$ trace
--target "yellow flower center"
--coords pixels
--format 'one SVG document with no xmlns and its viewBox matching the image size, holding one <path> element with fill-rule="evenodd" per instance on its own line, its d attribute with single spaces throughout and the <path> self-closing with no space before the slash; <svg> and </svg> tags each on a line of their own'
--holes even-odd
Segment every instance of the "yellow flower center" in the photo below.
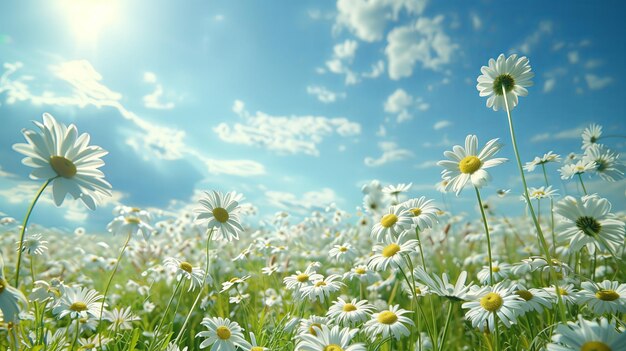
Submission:
<svg viewBox="0 0 626 351">
<path fill-rule="evenodd" d="M 87 305 L 83 302 L 75 302 L 70 305 L 69 309 L 77 312 L 81 312 L 87 310 Z"/>
<path fill-rule="evenodd" d="M 565 296 L 569 295 L 567 291 L 565 289 L 561 288 L 559 288 L 559 293 L 560 295 Z"/>
<path fill-rule="evenodd" d="M 397 315 L 391 311 L 384 311 L 378 314 L 377 320 L 379 323 L 384 324 L 390 325 L 395 323 L 398 319 Z"/>
<path fill-rule="evenodd" d="M 233 278 L 232 278 L 228 281 L 231 283 L 235 283 L 241 278 L 235 277 Z"/>
<path fill-rule="evenodd" d="M 134 217 L 130 216 L 132 217 L 125 217 L 125 222 L 129 224 L 138 224 L 140 223 L 140 219 L 136 217 Z"/>
<path fill-rule="evenodd" d="M 366 273 L 366 270 L 362 268 L 356 268 L 355 271 L 355 273 L 362 275 Z"/>
<path fill-rule="evenodd" d="M 77 169 L 73 162 L 61 156 L 52 156 L 50 159 L 50 164 L 54 171 L 60 176 L 66 178 L 71 178 L 75 176 L 77 172 Z"/>
<path fill-rule="evenodd" d="M 321 324 L 317 323 L 313 323 L 309 328 L 309 331 L 311 335 L 317 336 L 317 333 L 314 327 L 321 329 Z"/>
<path fill-rule="evenodd" d="M 8 287 L 8 282 L 7 284 L 6 280 L 0 278 L 0 295 L 5 289 L 7 285 Z"/>
<path fill-rule="evenodd" d="M 544 196 L 547 194 L 543 191 L 537 190 L 538 191 L 534 191 L 531 195 L 531 197 L 539 197 Z"/>
<path fill-rule="evenodd" d="M 351 312 L 357 310 L 356 306 L 350 303 L 348 303 L 344 305 L 342 309 L 345 312 Z"/>
<path fill-rule="evenodd" d="M 343 351 L 343 350 L 339 345 L 335 344 L 331 344 L 327 346 L 322 350 L 325 351 Z"/>
<path fill-rule="evenodd" d="M 586 342 L 581 346 L 580 351 L 612 351 L 612 349 L 606 344 L 602 342 L 598 341 L 589 341 L 587 342 Z"/>
<path fill-rule="evenodd" d="M 300 273 L 302 274 L 298 274 L 296 278 L 299 282 L 303 283 L 308 281 L 310 276 L 304 273 Z"/>
<path fill-rule="evenodd" d="M 519 290 L 515 292 L 515 293 L 526 301 L 528 301 L 532 299 L 533 298 L 533 294 L 530 291 L 526 290 Z"/>
<path fill-rule="evenodd" d="M 481 306 L 486 310 L 490 312 L 494 312 L 498 310 L 503 304 L 503 300 L 501 296 L 498 294 L 493 292 L 489 292 L 491 293 L 486 294 L 480 301 Z"/>
<path fill-rule="evenodd" d="M 596 292 L 595 295 L 598 299 L 605 301 L 613 301 L 619 298 L 620 296 L 618 293 L 613 290 L 605 289 L 607 290 L 601 289 Z"/>
<path fill-rule="evenodd" d="M 217 207 L 212 210 L 212 213 L 215 218 L 218 222 L 223 223 L 227 222 L 229 218 L 229 214 L 228 213 L 225 209 L 220 207 Z"/>
<path fill-rule="evenodd" d="M 415 295 L 421 295 L 422 293 L 421 289 L 417 287 L 415 289 Z"/>
<path fill-rule="evenodd" d="M 316 287 L 325 286 L 327 285 L 324 281 L 320 281 L 316 283 L 315 286 Z"/>
<path fill-rule="evenodd" d="M 417 216 L 421 215 L 422 211 L 420 208 L 413 208 L 409 211 L 413 214 L 413 216 L 417 217 Z"/>
<path fill-rule="evenodd" d="M 493 85 L 494 94 L 500 96 L 504 95 L 503 94 L 502 88 L 504 87 L 504 89 L 507 93 L 514 89 L 515 83 L 515 81 L 513 77 L 509 74 L 501 74 L 494 80 Z"/>
<path fill-rule="evenodd" d="M 341 246 L 339 249 L 340 252 L 344 252 L 348 251 L 348 248 L 344 246 Z"/>
<path fill-rule="evenodd" d="M 256 346 L 252 347 L 250 351 L 264 351 L 264 348 L 259 346 Z"/>
<path fill-rule="evenodd" d="M 216 329 L 216 333 L 219 338 L 223 340 L 226 340 L 230 338 L 231 336 L 231 332 L 229 328 L 225 326 L 221 326 Z"/>
<path fill-rule="evenodd" d="M 466 156 L 466 157 L 462 159 L 459 163 L 459 168 L 462 173 L 468 174 L 472 174 L 478 170 L 481 166 L 482 164 L 479 158 L 475 156 Z"/>
<path fill-rule="evenodd" d="M 392 243 L 385 247 L 382 251 L 382 256 L 388 258 L 393 256 L 402 249 L 400 247 L 398 244 Z"/>
<path fill-rule="evenodd" d="M 390 213 L 392 214 L 387 214 L 381 218 L 381 225 L 385 228 L 389 228 L 395 224 L 398 220 L 398 217 L 394 214 Z"/>
<path fill-rule="evenodd" d="M 187 273 L 191 273 L 193 269 L 192 265 L 190 263 L 186 262 L 181 262 L 180 265 L 180 269 L 181 269 L 187 272 Z"/>
<path fill-rule="evenodd" d="M 498 266 L 494 266 L 493 268 L 492 266 L 492 272 L 496 273 L 500 271 L 500 268 Z"/>
</svg>

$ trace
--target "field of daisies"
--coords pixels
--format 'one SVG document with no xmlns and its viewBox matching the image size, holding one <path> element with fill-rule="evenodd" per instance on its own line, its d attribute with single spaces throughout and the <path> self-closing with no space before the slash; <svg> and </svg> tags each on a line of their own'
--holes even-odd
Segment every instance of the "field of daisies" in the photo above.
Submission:
<svg viewBox="0 0 626 351">
<path fill-rule="evenodd" d="M 481 216 L 462 216 L 448 211 L 446 204 L 410 192 L 411 184 L 382 184 L 374 179 L 363 187 L 363 211 L 351 213 L 332 206 L 299 221 L 281 211 L 264 227 L 246 220 L 251 210 L 240 192 L 209 188 L 185 216 L 172 218 L 162 212 L 122 206 L 116 208 L 106 236 L 82 232 L 64 233 L 29 224 L 31 214 L 43 192 L 51 192 L 57 207 L 68 201 L 79 201 L 92 210 L 113 190 L 100 169 L 107 151 L 91 143 L 90 136 L 61 123 L 48 113 L 23 132 L 26 142 L 12 146 L 41 185 L 21 219 L 2 218 L 0 296 L 0 350 L 158 350 L 279 351 L 504 350 L 593 351 L 626 350 L 626 292 L 624 250 L 626 211 L 612 206 L 602 193 L 588 193 L 584 183 L 593 177 L 607 182 L 622 181 L 626 167 L 599 125 L 592 124 L 581 134 L 581 148 L 563 156 L 549 151 L 530 160 L 519 159 L 519 149 L 524 143 L 516 139 L 514 109 L 532 84 L 533 74 L 527 57 L 501 55 L 481 68 L 476 87 L 489 108 L 508 121 L 509 129 L 501 133 L 517 158 L 508 161 L 498 155 L 503 146 L 498 140 L 479 140 L 476 135 L 467 135 L 464 144 L 442 151 L 442 180 L 438 187 L 450 202 L 462 196 L 474 201 Z M 481 188 L 490 182 L 490 169 L 507 161 L 515 165 L 527 210 L 513 217 L 504 216 L 483 202 Z M 565 183 L 575 183 L 577 192 L 569 194 L 547 181 L 556 172 Z M 542 174 L 540 183 L 527 183 L 526 175 Z M 518 196 L 501 190 L 499 196 Z"/>
</svg>

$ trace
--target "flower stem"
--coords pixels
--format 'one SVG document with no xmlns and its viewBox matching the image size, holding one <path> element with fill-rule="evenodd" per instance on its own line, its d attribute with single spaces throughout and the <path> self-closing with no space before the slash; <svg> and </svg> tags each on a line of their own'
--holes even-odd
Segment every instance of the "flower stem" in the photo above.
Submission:
<svg viewBox="0 0 626 351">
<path fill-rule="evenodd" d="M 34 207 L 39 198 L 43 192 L 50 182 L 56 178 L 56 177 L 46 180 L 37 192 L 35 197 L 31 203 L 24 218 L 20 232 L 20 238 L 18 244 L 18 255 L 16 269 L 15 283 L 14 286 L 18 289 L 20 271 L 21 261 L 23 246 L 24 237 L 28 221 Z"/>
<path fill-rule="evenodd" d="M 486 234 L 487 239 L 488 253 L 489 269 L 490 285 L 494 285 L 493 273 L 492 258 L 491 242 L 490 237 L 490 233 L 488 225 L 481 198 L 480 193 L 477 187 L 475 186 L 475 190 L 480 210 Z"/>
<path fill-rule="evenodd" d="M 584 193 L 586 195 L 588 195 L 586 188 L 582 179 L 582 177 L 581 173 L 577 173 L 577 175 L 579 179 L 581 185 Z"/>
<path fill-rule="evenodd" d="M 553 213 L 554 207 L 554 201 L 552 197 L 550 197 L 550 202 L 551 228 L 552 246 L 553 250 L 553 254 L 555 254 L 556 242 L 555 230 L 554 211 Z M 545 162 L 541 164 L 542 168 L 545 182 L 545 186 L 548 187 L 549 185 L 547 174 L 545 166 Z"/>
<path fill-rule="evenodd" d="M 524 192 L 524 196 L 528 205 L 532 219 L 536 228 L 539 241 L 549 266 L 551 276 L 555 276 L 551 254 L 540 225 L 535 214 L 534 209 L 530 201 L 530 197 L 528 192 L 528 188 L 519 154 L 514 128 L 509 105 L 506 96 L 506 91 L 503 85 L 502 88 L 509 126 L 510 133 L 518 167 L 523 185 Z M 565 324 L 567 321 L 565 314 L 565 307 L 561 298 L 560 291 L 557 280 L 555 278 L 555 290 L 557 297 L 557 303 L 559 311 L 559 315 L 561 322 Z"/>
<path fill-rule="evenodd" d="M 449 308 L 446 319 L 443 332 L 441 342 L 440 340 L 439 344 L 443 350 L 444 347 L 448 332 L 450 322 L 452 318 L 453 304 L 452 300 L 449 303 Z"/>
<path fill-rule="evenodd" d="M 174 298 L 177 294 L 182 283 L 183 279 L 177 281 L 177 283 L 173 292 L 167 304 L 162 317 L 156 329 L 155 330 L 154 339 L 155 343 L 159 343 L 158 337 L 159 335 L 160 330 L 163 325 L 163 323 L 166 318 L 170 308 L 172 302 Z"/>
</svg>

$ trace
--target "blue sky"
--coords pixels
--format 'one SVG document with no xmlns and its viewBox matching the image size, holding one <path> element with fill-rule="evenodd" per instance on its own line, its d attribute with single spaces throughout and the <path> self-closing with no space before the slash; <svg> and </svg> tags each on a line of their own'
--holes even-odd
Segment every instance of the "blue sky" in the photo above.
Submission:
<svg viewBox="0 0 626 351">
<path fill-rule="evenodd" d="M 10 145 L 24 140 L 20 132 L 47 111 L 64 123 L 75 123 L 80 131 L 91 133 L 93 143 L 109 151 L 103 169 L 116 194 L 94 213 L 69 200 L 58 210 L 45 198 L 34 214 L 34 222 L 69 228 L 83 226 L 102 232 L 116 204 L 175 209 L 191 201 L 198 190 L 241 191 L 263 217 L 287 209 L 303 216 L 332 202 L 351 212 L 361 203 L 360 186 L 373 178 L 385 183 L 414 183 L 410 195 L 441 198 L 434 188 L 442 169 L 433 164 L 453 145 L 462 143 L 467 134 L 477 134 L 482 145 L 490 138 L 502 138 L 502 156 L 514 160 L 505 113 L 488 110 L 475 87 L 481 66 L 501 53 L 527 55 L 535 74 L 534 85 L 513 112 L 524 161 L 551 150 L 562 155 L 580 151 L 580 131 L 591 122 L 602 124 L 606 134 L 626 134 L 624 98 L 626 94 L 624 61 L 626 28 L 620 24 L 626 5 L 622 2 L 532 2 L 522 5 L 502 1 L 444 2 L 403 0 L 275 1 L 64 1 L 48 2 L 25 1 L 0 3 L 0 119 L 0 212 L 20 220 L 39 183 L 27 179 L 30 171 Z M 523 206 L 516 197 L 521 191 L 514 161 L 493 170 L 494 181 L 484 191 L 488 198 L 499 188 L 512 189 L 513 196 L 503 204 L 503 212 L 523 214 Z M 626 181 L 608 184 L 589 178 L 591 189 L 601 189 L 617 209 L 624 209 Z M 474 198 L 467 190 L 457 199 L 447 195 L 456 210 L 473 211 Z M 554 166 L 550 178 L 563 193 L 578 194 L 575 184 L 561 182 Z M 624 151 L 624 139 L 616 138 L 605 141 L 613 150 Z M 531 185 L 542 185 L 539 178 L 530 176 Z"/>
</svg>

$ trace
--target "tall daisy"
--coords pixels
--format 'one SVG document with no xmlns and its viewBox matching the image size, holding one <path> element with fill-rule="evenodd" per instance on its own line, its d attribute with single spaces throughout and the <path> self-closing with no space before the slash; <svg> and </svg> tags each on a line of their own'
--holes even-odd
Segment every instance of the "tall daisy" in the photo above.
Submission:
<svg viewBox="0 0 626 351">
<path fill-rule="evenodd" d="M 384 242 L 373 247 L 374 254 L 370 258 L 368 262 L 368 267 L 375 271 L 383 271 L 387 269 L 389 265 L 393 265 L 395 267 L 402 267 L 405 263 L 405 255 L 413 254 L 417 253 L 416 248 L 418 245 L 418 241 L 414 239 L 406 240 L 407 235 L 401 235 L 398 239 L 386 238 Z"/>
<path fill-rule="evenodd" d="M 525 96 L 529 93 L 526 88 L 533 85 L 532 79 L 534 75 L 529 64 L 529 60 L 525 56 L 518 58 L 516 54 L 510 56 L 505 58 L 504 54 L 500 54 L 497 60 L 490 59 L 488 65 L 481 68 L 482 75 L 477 78 L 478 83 L 476 87 L 481 97 L 488 97 L 486 105 L 496 111 L 505 108 L 505 103 L 504 96 L 506 93 L 506 99 L 511 110 L 518 104 L 518 96 Z"/>
<path fill-rule="evenodd" d="M 585 128 L 582 134 L 582 144 L 581 148 L 584 150 L 592 146 L 592 145 L 596 145 L 601 136 L 602 132 L 602 126 L 594 123 L 589 126 Z"/>
<path fill-rule="evenodd" d="M 338 326 L 333 326 L 332 329 L 326 325 L 322 325 L 319 327 L 315 327 L 317 330 L 315 335 L 311 334 L 302 334 L 297 336 L 298 340 L 295 350 L 300 351 L 366 351 L 365 346 L 361 343 L 353 343 L 351 342 L 358 332 L 358 329 L 343 328 L 343 329 Z"/>
<path fill-rule="evenodd" d="M 508 328 L 515 323 L 519 314 L 524 311 L 524 300 L 518 295 L 514 293 L 511 287 L 508 287 L 501 282 L 492 287 L 485 287 L 472 294 L 473 300 L 462 304 L 462 308 L 470 309 L 466 314 L 466 318 L 471 321 L 472 326 L 482 331 L 488 330 L 492 333 L 495 329 L 496 317 Z"/>
<path fill-rule="evenodd" d="M 403 207 L 409 211 L 414 226 L 422 230 L 433 227 L 437 222 L 437 214 L 440 210 L 431 202 L 435 201 L 431 199 L 427 199 L 423 196 L 421 197 L 408 200 L 399 205 Z"/>
<path fill-rule="evenodd" d="M 412 312 L 399 308 L 399 304 L 398 305 L 390 306 L 388 310 L 384 310 L 378 313 L 374 313 L 369 321 L 366 322 L 364 326 L 366 334 L 370 334 L 373 340 L 380 336 L 384 339 L 392 336 L 397 340 L 404 336 L 410 335 L 410 330 L 406 327 L 415 325 L 412 320 L 404 315 Z"/>
<path fill-rule="evenodd" d="M 377 241 L 381 241 L 385 238 L 393 238 L 399 234 L 405 229 L 408 229 L 412 223 L 411 215 L 404 206 L 396 205 L 389 208 L 386 214 L 382 216 L 379 222 L 374 225 L 371 232 L 371 236 Z"/>
<path fill-rule="evenodd" d="M 621 350 L 626 350 L 626 333 L 616 328 L 615 321 L 610 322 L 605 318 L 601 318 L 599 322 L 593 321 L 588 321 L 579 315 L 577 323 L 571 322 L 564 324 L 560 324 L 556 327 L 556 331 L 552 338 L 552 342 L 546 346 L 547 351 L 594 350 L 600 351 Z"/>
<path fill-rule="evenodd" d="M 614 152 L 602 145 L 596 144 L 586 148 L 582 161 L 588 164 L 592 163 L 596 165 L 594 171 L 603 179 L 607 181 L 613 182 L 623 178 L 626 171 L 626 167 L 623 162 L 619 160 L 620 154 Z"/>
<path fill-rule="evenodd" d="M 205 317 L 200 324 L 208 329 L 207 331 L 202 331 L 196 334 L 196 337 L 206 338 L 202 342 L 199 347 L 203 349 L 213 345 L 211 350 L 230 351 L 235 351 L 238 347 L 245 348 L 250 348 L 250 344 L 244 339 L 243 330 L 237 322 L 231 322 L 230 320 L 219 317 Z"/>
<path fill-rule="evenodd" d="M 443 273 L 442 277 L 433 274 L 431 277 L 423 268 L 418 266 L 414 271 L 415 278 L 427 286 L 430 292 L 443 297 L 456 301 L 465 300 L 469 290 L 472 286 L 471 281 L 467 286 L 466 284 L 467 274 L 466 270 L 460 273 L 455 284 L 451 283 L 447 274 Z"/>
<path fill-rule="evenodd" d="M 173 257 L 167 257 L 164 261 L 164 266 L 169 268 L 175 272 L 176 276 L 176 280 L 179 281 L 184 278 L 190 282 L 188 290 L 189 291 L 193 290 L 197 287 L 203 287 L 205 280 L 205 271 L 198 267 L 193 267 L 189 262 L 183 261 Z"/>
<path fill-rule="evenodd" d="M 87 288 L 75 287 L 64 287 L 62 296 L 61 297 L 52 311 L 60 319 L 68 315 L 73 319 L 84 318 L 85 320 L 89 316 L 100 318 L 103 310 L 101 301 L 104 297 L 95 290 Z"/>
<path fill-rule="evenodd" d="M 343 298 L 339 297 L 335 303 L 330 307 L 327 316 L 331 318 L 341 325 L 353 326 L 366 321 L 372 313 L 375 307 L 366 300 L 359 301 L 355 298 L 350 301 L 344 300 Z"/>
<path fill-rule="evenodd" d="M 149 239 L 155 230 L 151 225 L 152 216 L 149 212 L 136 208 L 132 208 L 128 211 L 123 211 L 108 224 L 107 230 L 115 235 L 119 234 L 125 236 L 138 235 L 140 232 L 145 240 Z"/>
<path fill-rule="evenodd" d="M 2 256 L 0 256 L 0 310 L 2 313 L 3 319 L 5 323 L 17 323 L 19 320 L 19 314 L 22 309 L 28 305 L 26 298 L 21 291 L 9 285 L 3 275 L 4 267 Z"/>
<path fill-rule="evenodd" d="M 243 197 L 235 192 L 229 192 L 225 194 L 215 191 L 211 192 L 204 192 L 203 197 L 199 200 L 201 207 L 196 210 L 197 216 L 197 221 L 203 223 L 207 223 L 208 229 L 215 229 L 216 238 L 230 241 L 239 239 L 239 233 L 244 230 L 240 223 L 238 215 L 239 209 L 239 202 Z"/>
<path fill-rule="evenodd" d="M 498 142 L 498 139 L 492 139 L 478 152 L 478 138 L 474 135 L 467 135 L 465 142 L 465 148 L 459 145 L 454 146 L 452 151 L 445 151 L 444 154 L 449 160 L 443 160 L 436 163 L 444 168 L 442 174 L 442 178 L 449 181 L 446 189 L 452 189 L 458 195 L 468 182 L 471 182 L 476 188 L 480 188 L 490 180 L 490 175 L 485 169 L 499 165 L 505 162 L 507 158 L 492 158 L 500 150 L 501 146 Z"/>
<path fill-rule="evenodd" d="M 332 274 L 322 279 L 312 282 L 313 284 L 309 286 L 304 287 L 300 290 L 302 297 L 305 297 L 312 301 L 318 300 L 323 303 L 324 299 L 329 297 L 331 293 L 335 292 L 341 289 L 345 284 L 336 280 L 338 280 L 342 277 L 338 275 Z"/>
</svg>

